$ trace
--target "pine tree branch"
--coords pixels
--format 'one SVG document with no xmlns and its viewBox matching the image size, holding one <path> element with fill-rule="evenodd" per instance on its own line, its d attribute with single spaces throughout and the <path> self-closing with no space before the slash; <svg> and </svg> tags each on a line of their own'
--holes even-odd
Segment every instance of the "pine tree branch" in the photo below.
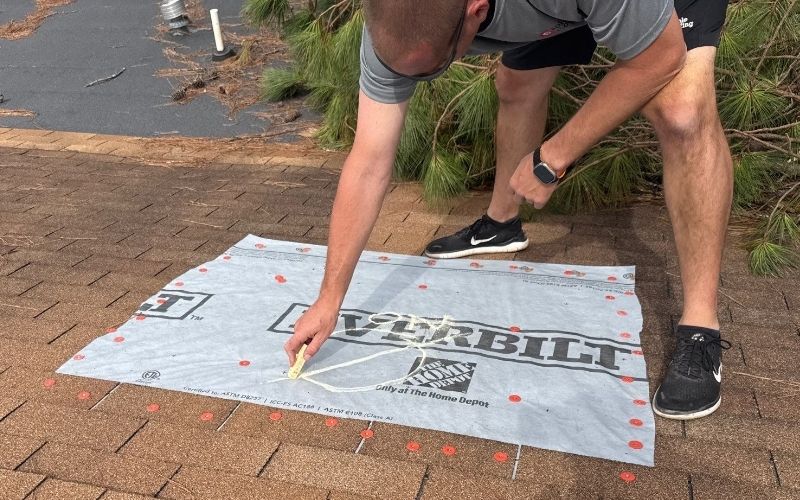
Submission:
<svg viewBox="0 0 800 500">
<path fill-rule="evenodd" d="M 748 131 L 749 133 L 758 134 L 770 132 L 774 132 L 787 129 L 792 128 L 796 126 L 800 126 L 800 121 L 796 121 L 791 123 L 773 127 L 754 129 Z"/>
<path fill-rule="evenodd" d="M 771 221 L 780 206 L 785 198 L 795 189 L 800 186 L 800 182 L 797 182 L 791 186 L 779 199 L 775 205 L 770 215 L 768 220 Z"/>
<path fill-rule="evenodd" d="M 778 25 L 773 28 L 773 34 L 769 41 L 765 46 L 760 59 L 753 73 L 758 74 L 769 51 L 774 44 L 781 31 L 783 25 L 789 17 L 797 1 L 798 0 L 792 0 L 778 24 Z"/>
<path fill-rule="evenodd" d="M 740 60 L 747 61 L 754 61 L 762 59 L 769 60 L 775 59 L 776 60 L 781 60 L 785 59 L 792 60 L 797 60 L 799 57 L 796 55 L 790 55 L 780 54 L 778 55 L 767 55 L 766 57 L 760 56 L 743 56 Z"/>
<path fill-rule="evenodd" d="M 330 31 L 344 14 L 350 10 L 347 4 L 351 4 L 353 0 L 340 0 L 340 1 L 332 5 L 318 16 L 317 19 L 321 19 L 325 16 L 329 16 L 326 25 L 327 30 Z"/>
<path fill-rule="evenodd" d="M 597 165 L 611 160 L 617 157 L 625 154 L 629 152 L 638 149 L 632 146 L 628 146 L 622 148 L 607 156 L 598 159 L 586 164 L 582 165 L 570 175 L 565 178 L 561 185 L 566 184 L 573 178 L 584 171 Z"/>
<path fill-rule="evenodd" d="M 748 131 L 744 131 L 736 129 L 725 129 L 725 134 L 735 135 L 743 138 L 752 140 L 768 148 L 794 158 L 800 159 L 800 154 L 794 152 L 783 148 L 761 138 L 761 137 L 774 138 L 780 140 L 787 140 L 792 143 L 791 137 L 774 134 L 760 134 L 760 137 Z"/>
<path fill-rule="evenodd" d="M 463 67 L 480 71 L 490 70 L 490 66 L 483 66 L 466 63 L 462 61 L 454 61 L 451 65 Z"/>
<path fill-rule="evenodd" d="M 796 101 L 800 101 L 800 95 L 796 94 L 792 92 L 781 89 L 776 87 L 777 88 L 771 89 L 771 90 L 778 95 L 789 98 Z"/>
<path fill-rule="evenodd" d="M 451 108 L 463 95 L 478 83 L 479 79 L 476 78 L 475 80 L 466 86 L 448 102 L 437 121 L 434 132 L 432 143 L 432 150 L 435 155 L 439 131 L 444 120 L 449 114 Z"/>
<path fill-rule="evenodd" d="M 559 95 L 560 95 L 569 99 L 580 106 L 583 105 L 583 101 L 572 95 L 570 93 L 563 89 L 556 87 L 552 87 L 552 91 Z"/>
</svg>

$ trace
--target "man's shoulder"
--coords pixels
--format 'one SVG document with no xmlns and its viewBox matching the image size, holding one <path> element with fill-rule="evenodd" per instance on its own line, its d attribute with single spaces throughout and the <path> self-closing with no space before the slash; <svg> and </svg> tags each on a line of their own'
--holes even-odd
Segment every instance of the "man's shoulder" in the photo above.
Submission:
<svg viewBox="0 0 800 500">
<path fill-rule="evenodd" d="M 365 23 L 362 33 L 360 53 L 360 72 L 359 87 L 366 95 L 377 102 L 394 104 L 406 101 L 414 94 L 416 81 L 401 77 L 392 73 L 380 63 L 375 52 L 369 32 Z"/>
</svg>

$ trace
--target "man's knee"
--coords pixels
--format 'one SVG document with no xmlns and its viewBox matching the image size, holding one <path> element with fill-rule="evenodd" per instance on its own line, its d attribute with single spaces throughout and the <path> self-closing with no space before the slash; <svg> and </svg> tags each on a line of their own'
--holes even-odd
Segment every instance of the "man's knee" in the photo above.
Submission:
<svg viewBox="0 0 800 500">
<path fill-rule="evenodd" d="M 683 141 L 688 140 L 697 140 L 713 129 L 718 120 L 718 116 L 713 93 L 710 97 L 698 94 L 682 96 L 671 100 L 656 100 L 645 110 L 645 114 L 656 130 L 659 136 L 666 139 Z"/>
<path fill-rule="evenodd" d="M 537 70 L 524 71 L 512 70 L 500 65 L 496 74 L 495 85 L 500 103 L 502 104 L 518 106 L 523 105 L 537 105 L 547 98 L 551 87 L 558 73 L 558 68 L 548 68 Z"/>
<path fill-rule="evenodd" d="M 688 52 L 686 64 L 679 74 L 657 95 L 644 108 L 643 113 L 653 125 L 660 137 L 667 139 L 680 140 L 699 138 L 703 133 L 716 131 L 719 127 L 719 122 L 714 81 L 714 57 L 717 50 L 713 47 L 701 47 Z"/>
</svg>

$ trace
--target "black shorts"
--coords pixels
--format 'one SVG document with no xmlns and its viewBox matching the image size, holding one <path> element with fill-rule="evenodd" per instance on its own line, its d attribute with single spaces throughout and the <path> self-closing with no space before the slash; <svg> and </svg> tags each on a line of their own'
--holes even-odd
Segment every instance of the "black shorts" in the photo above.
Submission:
<svg viewBox="0 0 800 500">
<path fill-rule="evenodd" d="M 583 26 L 551 38 L 538 41 L 504 52 L 502 56 L 502 64 L 509 68 L 519 70 L 529 70 L 557 66 L 588 64 L 596 47 L 596 43 L 588 26 Z M 682 29 L 686 45 L 688 50 L 704 46 L 718 46 L 729 0 L 675 0 L 674 4 Z"/>
</svg>

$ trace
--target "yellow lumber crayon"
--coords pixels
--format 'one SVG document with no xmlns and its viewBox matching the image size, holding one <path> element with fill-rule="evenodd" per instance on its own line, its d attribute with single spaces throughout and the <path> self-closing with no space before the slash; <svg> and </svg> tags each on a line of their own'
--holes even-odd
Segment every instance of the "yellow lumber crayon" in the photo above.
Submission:
<svg viewBox="0 0 800 500">
<path fill-rule="evenodd" d="M 289 369 L 288 374 L 289 379 L 297 379 L 301 372 L 305 363 L 304 355 L 307 346 L 305 343 L 300 349 L 297 355 L 296 360 L 293 366 Z"/>
</svg>

